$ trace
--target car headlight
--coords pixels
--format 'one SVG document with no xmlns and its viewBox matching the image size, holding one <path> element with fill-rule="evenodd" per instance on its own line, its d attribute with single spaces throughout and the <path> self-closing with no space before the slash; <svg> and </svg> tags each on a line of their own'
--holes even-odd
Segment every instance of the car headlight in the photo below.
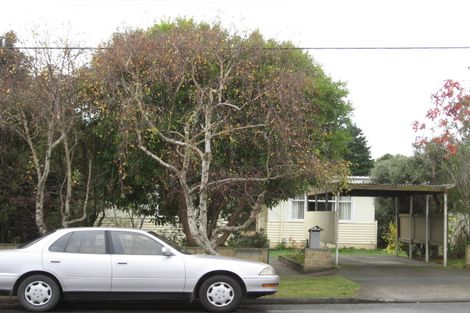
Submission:
<svg viewBox="0 0 470 313">
<path fill-rule="evenodd" d="M 276 271 L 275 270 L 272 266 L 269 266 L 265 268 L 258 274 L 261 275 L 276 275 Z"/>
</svg>

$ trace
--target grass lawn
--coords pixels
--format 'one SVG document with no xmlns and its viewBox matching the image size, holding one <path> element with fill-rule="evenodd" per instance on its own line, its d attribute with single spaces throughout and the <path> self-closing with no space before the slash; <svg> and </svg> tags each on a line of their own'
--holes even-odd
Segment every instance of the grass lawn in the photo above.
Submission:
<svg viewBox="0 0 470 313">
<path fill-rule="evenodd" d="M 347 298 L 355 296 L 359 288 L 359 285 L 341 276 L 300 276 L 298 277 L 290 277 L 281 279 L 280 283 L 279 290 L 276 294 L 268 297 L 269 298 Z"/>
</svg>

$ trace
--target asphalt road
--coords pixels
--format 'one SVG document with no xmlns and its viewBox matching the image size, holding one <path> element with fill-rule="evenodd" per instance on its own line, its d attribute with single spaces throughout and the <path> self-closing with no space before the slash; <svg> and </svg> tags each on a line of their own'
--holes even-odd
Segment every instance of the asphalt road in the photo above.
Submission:
<svg viewBox="0 0 470 313">
<path fill-rule="evenodd" d="M 310 312 L 315 313 L 342 313 L 346 312 L 359 313 L 370 313 L 374 312 L 383 313 L 435 313 L 439 312 L 466 313 L 470 312 L 470 303 L 462 302 L 456 302 L 452 303 L 424 303 L 388 304 L 310 304 L 282 305 L 278 304 L 272 305 L 259 305 L 253 304 L 247 305 L 243 305 L 235 312 L 246 313 L 250 312 L 257 313 L 265 312 L 270 313 L 281 312 L 304 313 Z M 93 312 L 120 313 L 156 312 L 160 313 L 169 312 L 195 312 L 199 313 L 206 312 L 197 305 L 158 303 L 147 303 L 137 306 L 134 304 L 121 303 L 117 304 L 107 303 L 68 303 L 62 305 L 53 311 L 56 313 L 89 313 Z M 0 306 L 1 313 L 25 313 L 26 311 L 17 306 Z"/>
</svg>

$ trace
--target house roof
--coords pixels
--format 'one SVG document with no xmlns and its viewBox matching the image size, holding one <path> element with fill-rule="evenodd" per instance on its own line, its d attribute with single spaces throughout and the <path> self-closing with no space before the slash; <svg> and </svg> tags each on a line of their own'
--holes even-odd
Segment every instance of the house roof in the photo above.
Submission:
<svg viewBox="0 0 470 313">
<path fill-rule="evenodd" d="M 454 184 L 436 185 L 429 185 L 425 184 L 421 185 L 409 184 L 388 184 L 366 183 L 349 183 L 349 189 L 341 192 L 341 195 L 347 195 L 359 197 L 392 197 L 406 195 L 422 195 L 441 194 L 445 193 L 450 189 L 454 187 Z M 331 195 L 334 193 L 330 190 L 325 190 L 321 191 L 317 190 L 313 190 L 307 193 L 308 196 L 319 194 L 317 195 L 327 194 Z"/>
</svg>

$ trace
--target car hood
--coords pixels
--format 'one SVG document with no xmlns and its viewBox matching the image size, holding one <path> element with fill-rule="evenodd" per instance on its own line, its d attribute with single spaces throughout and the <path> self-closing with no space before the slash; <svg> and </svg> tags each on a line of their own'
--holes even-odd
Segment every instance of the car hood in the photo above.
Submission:
<svg viewBox="0 0 470 313">
<path fill-rule="evenodd" d="M 268 266 L 268 264 L 256 261 L 247 260 L 239 258 L 223 256 L 215 255 L 196 254 L 194 255 L 188 255 L 188 257 L 197 259 L 214 261 L 229 262 L 243 263 L 252 264 L 257 264 L 261 266 Z"/>
<path fill-rule="evenodd" d="M 265 263 L 247 260 L 238 258 L 212 255 L 185 255 L 185 260 L 187 272 L 189 277 L 193 277 L 212 271 L 230 271 L 235 273 L 241 277 L 249 277 L 256 276 L 264 269 L 270 265 Z"/>
</svg>

